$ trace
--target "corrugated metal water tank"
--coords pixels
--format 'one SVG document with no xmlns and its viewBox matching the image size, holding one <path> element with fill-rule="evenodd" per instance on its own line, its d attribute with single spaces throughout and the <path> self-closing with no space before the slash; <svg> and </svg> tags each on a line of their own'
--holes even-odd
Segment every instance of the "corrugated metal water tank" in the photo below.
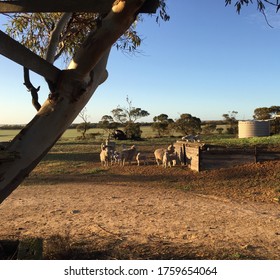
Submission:
<svg viewBox="0 0 280 280">
<path fill-rule="evenodd" d="M 270 121 L 267 120 L 263 121 L 251 120 L 253 121 L 239 121 L 238 124 L 239 138 L 257 137 L 268 136 L 270 135 Z"/>
</svg>

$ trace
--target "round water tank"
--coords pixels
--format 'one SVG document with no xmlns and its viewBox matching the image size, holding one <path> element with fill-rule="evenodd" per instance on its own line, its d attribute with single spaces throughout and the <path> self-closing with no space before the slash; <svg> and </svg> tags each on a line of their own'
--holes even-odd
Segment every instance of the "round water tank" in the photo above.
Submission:
<svg viewBox="0 0 280 280">
<path fill-rule="evenodd" d="M 270 121 L 258 121 L 254 120 L 252 121 L 240 121 L 238 122 L 239 138 L 257 137 L 268 136 L 270 135 Z"/>
</svg>

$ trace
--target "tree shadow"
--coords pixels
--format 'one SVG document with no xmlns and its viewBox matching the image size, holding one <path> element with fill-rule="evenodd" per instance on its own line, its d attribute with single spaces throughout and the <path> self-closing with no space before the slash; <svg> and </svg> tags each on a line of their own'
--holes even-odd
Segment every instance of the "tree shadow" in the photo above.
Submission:
<svg viewBox="0 0 280 280">
<path fill-rule="evenodd" d="M 72 161 L 82 162 L 80 161 L 87 162 L 93 162 L 99 160 L 99 155 L 96 153 L 49 153 L 43 158 L 42 162 L 47 161 Z"/>
<path fill-rule="evenodd" d="M 124 237 L 117 237 L 99 238 L 97 237 L 93 240 L 77 240 L 73 241 L 69 236 L 53 235 L 43 240 L 44 245 L 42 255 L 42 260 L 204 260 L 208 259 L 223 260 L 242 259 L 247 260 L 266 259 L 264 256 L 256 255 L 252 252 L 247 251 L 243 249 L 238 250 L 233 248 L 226 248 L 217 250 L 213 247 L 194 246 L 188 242 L 184 243 L 179 243 L 163 240 L 159 237 L 153 236 L 145 243 L 140 243 L 133 241 L 129 241 Z M 0 260 L 31 259 L 29 253 L 26 258 L 22 255 L 18 258 L 20 240 L 0 240 L 0 254 Z"/>
</svg>

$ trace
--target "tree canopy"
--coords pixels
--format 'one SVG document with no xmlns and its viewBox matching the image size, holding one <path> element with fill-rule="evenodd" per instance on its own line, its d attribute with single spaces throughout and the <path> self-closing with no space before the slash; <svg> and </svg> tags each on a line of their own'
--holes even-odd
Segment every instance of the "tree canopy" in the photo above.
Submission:
<svg viewBox="0 0 280 280">
<path fill-rule="evenodd" d="M 167 114 L 161 114 L 157 116 L 156 115 L 153 119 L 152 128 L 154 131 L 157 131 L 159 137 L 161 136 L 168 131 L 169 131 L 170 127 L 170 125 L 174 123 L 173 119 L 170 119 Z"/>
<path fill-rule="evenodd" d="M 62 55 L 67 63 L 73 56 L 77 50 L 84 42 L 87 36 L 99 28 L 107 14 L 95 13 L 80 13 L 74 12 L 72 13 L 23 13 L 7 14 L 8 22 L 6 25 L 6 31 L 10 36 L 18 41 L 32 51 L 48 61 L 52 63 Z M 134 51 L 139 47 L 142 41 L 141 37 L 137 34 L 136 29 L 137 23 L 143 20 L 143 15 L 139 15 L 135 21 L 117 41 L 114 45 L 118 49 L 129 52 Z M 168 21 L 170 17 L 167 12 L 166 1 L 160 0 L 158 12 L 156 18 L 157 23 L 161 20 Z"/>
<path fill-rule="evenodd" d="M 186 114 L 181 114 L 179 119 L 176 120 L 174 124 L 175 128 L 176 131 L 184 134 L 185 135 L 192 134 L 196 134 L 200 132 L 201 132 L 201 121 L 200 119 L 196 117 L 191 115 L 192 114 L 184 113 Z"/>
<path fill-rule="evenodd" d="M 117 122 L 123 124 L 130 123 L 134 123 L 139 119 L 151 115 L 145 110 L 132 106 L 132 102 L 127 96 L 126 100 L 127 104 L 127 107 L 123 106 L 124 107 L 119 106 L 111 111 L 114 119 Z"/>
<path fill-rule="evenodd" d="M 274 118 L 274 116 L 279 114 L 280 112 L 280 106 L 272 106 L 270 107 L 264 107 L 256 108 L 254 111 L 254 113 L 253 118 L 257 120 L 266 120 Z"/>
</svg>

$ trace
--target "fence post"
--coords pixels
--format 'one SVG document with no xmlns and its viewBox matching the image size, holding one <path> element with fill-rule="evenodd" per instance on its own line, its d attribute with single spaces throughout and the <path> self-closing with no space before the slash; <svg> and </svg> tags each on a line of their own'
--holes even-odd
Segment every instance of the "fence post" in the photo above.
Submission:
<svg viewBox="0 0 280 280">
<path fill-rule="evenodd" d="M 183 153 L 184 161 L 184 165 L 188 164 L 187 163 L 186 157 L 187 159 L 186 152 L 186 146 L 187 145 L 183 144 Z"/>
<path fill-rule="evenodd" d="M 199 146 L 198 149 L 198 172 L 200 172 L 202 168 L 201 154 L 201 150 Z"/>
</svg>

